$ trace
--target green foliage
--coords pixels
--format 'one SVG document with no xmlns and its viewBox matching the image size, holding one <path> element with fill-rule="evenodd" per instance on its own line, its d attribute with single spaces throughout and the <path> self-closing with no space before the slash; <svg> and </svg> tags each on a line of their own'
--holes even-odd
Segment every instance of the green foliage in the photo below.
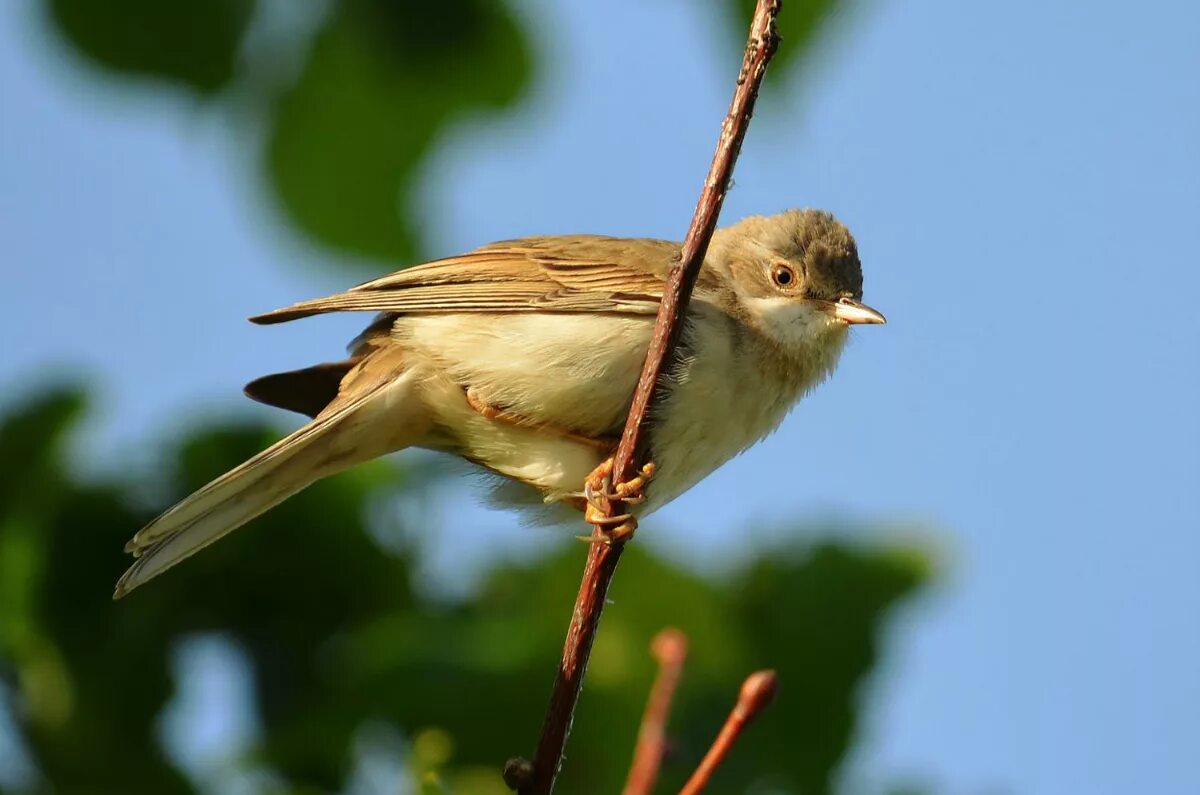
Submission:
<svg viewBox="0 0 1200 795">
<path fill-rule="evenodd" d="M 244 36 L 256 6 L 253 0 L 109 0 L 44 0 L 60 34 L 92 62 L 116 73 L 158 78 L 207 96 L 238 90 L 239 107 L 253 112 L 235 114 L 234 121 L 256 125 L 266 119 L 263 172 L 281 209 L 300 231 L 317 243 L 356 257 L 343 262 L 382 260 L 394 266 L 412 262 L 420 253 L 420 236 L 410 214 L 415 173 L 448 123 L 467 115 L 510 107 L 530 82 L 533 66 L 527 36 L 502 0 L 442 0 L 433 3 L 389 0 L 343 0 L 333 3 L 310 41 L 272 42 L 279 51 L 307 54 L 295 75 L 279 69 L 275 55 L 239 57 L 245 47 L 254 47 Z M 282 5 L 282 14 L 304 11 Z"/>
<path fill-rule="evenodd" d="M 126 475 L 98 483 L 82 483 L 67 473 L 64 446 L 83 401 L 79 393 L 59 390 L 16 410 L 0 426 L 0 461 L 5 475 L 0 508 L 0 676 L 18 695 L 18 726 L 41 774 L 59 792 L 188 793 L 193 787 L 167 759 L 156 738 L 155 723 L 174 689 L 170 671 L 171 650 L 194 632 L 220 632 L 237 642 L 252 664 L 261 741 L 247 762 L 274 770 L 293 791 L 334 792 L 350 773 L 355 734 L 367 724 L 392 725 L 408 739 L 408 767 L 426 791 L 502 792 L 498 771 L 506 757 L 528 752 L 535 740 L 585 551 L 575 543 L 543 559 L 498 566 L 470 600 L 452 605 L 434 601 L 412 588 L 412 557 L 381 549 L 363 524 L 364 506 L 386 493 L 413 494 L 423 486 L 420 475 L 380 464 L 317 485 L 123 601 L 110 601 L 112 583 L 127 562 L 120 547 L 151 513 L 137 505 L 138 482 Z M 786 792 L 823 793 L 853 737 L 856 690 L 877 659 L 876 637 L 889 609 L 919 585 L 925 575 L 920 556 L 834 545 L 769 551 L 759 562 L 721 582 L 698 577 L 633 545 L 618 576 L 589 673 L 562 781 L 563 792 L 617 792 L 632 751 L 641 710 L 655 670 L 646 648 L 657 630 L 672 624 L 688 633 L 692 650 L 671 729 L 678 742 L 664 770 L 664 788 L 677 787 L 703 753 L 731 705 L 742 678 L 754 668 L 775 667 L 782 677 L 781 696 L 722 770 L 716 791 L 735 791 L 752 784 Z M 223 426 L 199 429 L 163 457 L 169 499 L 182 495 L 261 448 L 270 436 L 260 427 Z"/>
<path fill-rule="evenodd" d="M 288 214 L 301 228 L 346 251 L 394 262 L 410 261 L 417 255 L 416 232 L 400 209 L 409 207 L 414 173 L 445 123 L 477 107 L 503 107 L 513 101 L 528 80 L 531 67 L 525 41 L 504 4 L 479 0 L 432 3 L 389 3 L 376 0 L 354 0 L 341 3 L 318 35 L 298 80 L 276 104 L 266 160 L 272 185 Z"/>
<path fill-rule="evenodd" d="M 233 79 L 243 35 L 255 8 L 255 0 L 209 0 L 203 3 L 150 0 L 47 0 L 52 19 L 63 34 L 94 63 L 115 72 L 176 82 L 199 94 L 208 95 L 223 89 Z"/>
</svg>

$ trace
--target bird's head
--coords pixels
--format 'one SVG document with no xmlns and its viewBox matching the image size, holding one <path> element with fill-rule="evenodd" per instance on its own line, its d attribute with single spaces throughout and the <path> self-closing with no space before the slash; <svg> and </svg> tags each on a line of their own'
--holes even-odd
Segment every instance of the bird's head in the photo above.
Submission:
<svg viewBox="0 0 1200 795">
<path fill-rule="evenodd" d="M 840 346 L 849 325 L 886 323 L 884 315 L 862 303 L 862 271 L 855 241 L 845 226 L 825 211 L 792 209 L 769 217 L 753 216 L 718 231 L 711 244 L 716 260 L 728 266 L 730 281 L 745 321 L 784 349 L 796 353 L 812 347 Z"/>
</svg>

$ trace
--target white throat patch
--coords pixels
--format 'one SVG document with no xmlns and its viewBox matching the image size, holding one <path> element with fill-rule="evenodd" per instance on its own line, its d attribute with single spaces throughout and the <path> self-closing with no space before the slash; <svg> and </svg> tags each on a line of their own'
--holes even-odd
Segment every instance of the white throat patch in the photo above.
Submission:
<svg viewBox="0 0 1200 795">
<path fill-rule="evenodd" d="M 846 327 L 827 313 L 806 302 L 781 296 L 771 297 L 748 297 L 743 296 L 741 300 L 758 326 L 759 331 L 776 342 L 787 351 L 799 356 L 816 352 L 812 349 L 840 348 L 844 342 Z"/>
</svg>

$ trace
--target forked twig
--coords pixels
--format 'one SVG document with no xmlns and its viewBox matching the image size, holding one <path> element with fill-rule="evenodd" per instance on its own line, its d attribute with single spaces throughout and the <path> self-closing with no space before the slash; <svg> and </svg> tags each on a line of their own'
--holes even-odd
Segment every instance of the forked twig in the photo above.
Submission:
<svg viewBox="0 0 1200 795">
<path fill-rule="evenodd" d="M 681 250 L 680 258 L 667 277 L 650 344 L 620 443 L 615 454 L 612 483 L 628 482 L 639 467 L 645 418 L 658 390 L 659 376 L 671 362 L 685 311 L 711 239 L 765 72 L 779 42 L 775 24 L 782 0 L 758 0 L 730 109 L 724 121 L 713 160 Z M 553 789 L 608 588 L 624 547 L 624 538 L 613 538 L 598 524 L 593 531 L 585 568 L 532 766 L 511 762 L 508 770 L 520 769 L 522 774 L 505 777 L 523 795 L 549 795 Z M 602 499 L 607 517 L 619 516 L 625 510 L 621 501 Z"/>
<path fill-rule="evenodd" d="M 678 685 L 687 655 L 687 637 L 680 630 L 669 628 L 657 633 L 651 645 L 651 651 L 659 665 L 659 670 L 651 691 L 639 732 L 633 760 L 622 795 L 649 795 L 652 791 L 658 775 L 666 744 L 666 726 L 674 693 Z"/>
<path fill-rule="evenodd" d="M 745 680 L 736 703 L 714 742 L 696 770 L 681 790 L 679 795 L 697 795 L 709 784 L 712 775 L 728 753 L 737 739 L 745 728 L 761 710 L 770 704 L 777 689 L 777 676 L 774 671 L 766 670 L 753 673 Z"/>
</svg>

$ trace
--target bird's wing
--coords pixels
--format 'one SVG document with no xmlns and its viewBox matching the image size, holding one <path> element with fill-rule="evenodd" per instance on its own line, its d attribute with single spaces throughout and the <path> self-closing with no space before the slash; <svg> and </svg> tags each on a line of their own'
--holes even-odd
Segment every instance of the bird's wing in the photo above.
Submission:
<svg viewBox="0 0 1200 795">
<path fill-rule="evenodd" d="M 472 312 L 593 312 L 627 314 L 656 314 L 666 274 L 678 250 L 678 244 L 650 239 L 623 239 L 581 235 L 522 239 L 491 244 L 464 255 L 437 260 L 390 274 L 337 294 L 303 302 L 250 318 L 254 322 L 266 325 L 333 311 L 364 311 L 412 314 L 438 314 Z"/>
</svg>

